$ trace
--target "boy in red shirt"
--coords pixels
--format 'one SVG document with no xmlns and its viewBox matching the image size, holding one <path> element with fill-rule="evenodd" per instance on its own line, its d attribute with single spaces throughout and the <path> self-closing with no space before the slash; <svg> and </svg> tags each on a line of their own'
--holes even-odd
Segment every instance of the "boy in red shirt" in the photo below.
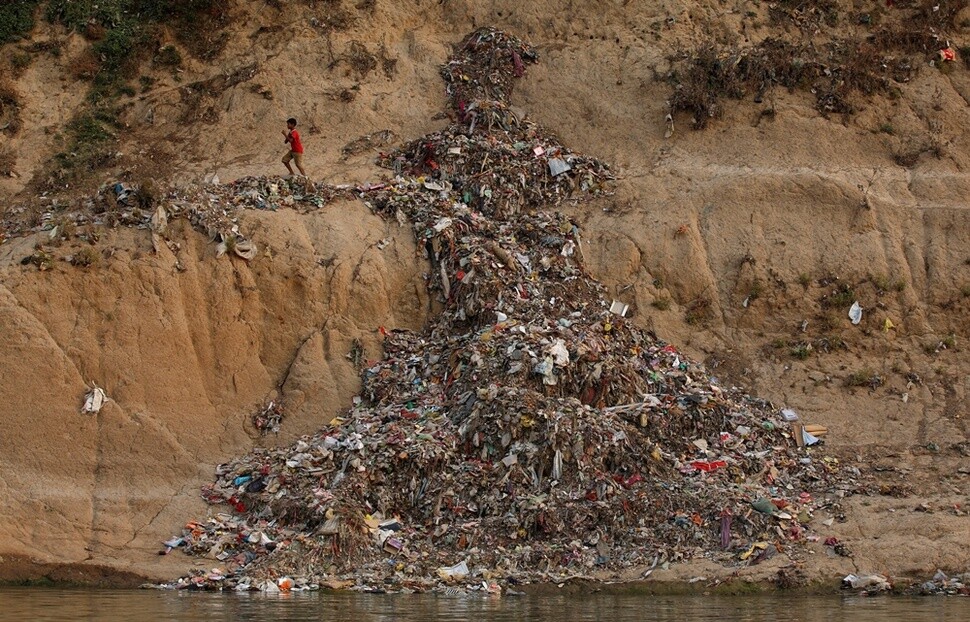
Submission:
<svg viewBox="0 0 970 622">
<path fill-rule="evenodd" d="M 305 171 L 302 165 L 302 160 L 304 149 L 299 134 L 296 129 L 297 121 L 295 118 L 289 118 L 287 122 L 288 131 L 283 131 L 285 138 L 284 142 L 290 146 L 289 152 L 282 158 L 282 162 L 286 167 L 290 175 L 293 175 L 293 170 L 290 164 L 290 160 L 295 160 L 296 165 L 301 174 L 306 177 Z"/>
</svg>

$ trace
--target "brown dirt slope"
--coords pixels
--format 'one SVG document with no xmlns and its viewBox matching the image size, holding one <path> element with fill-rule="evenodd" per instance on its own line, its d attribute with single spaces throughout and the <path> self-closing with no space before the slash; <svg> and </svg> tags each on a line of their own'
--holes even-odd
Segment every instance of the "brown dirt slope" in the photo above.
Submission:
<svg viewBox="0 0 970 622">
<path fill-rule="evenodd" d="M 775 88 L 759 103 L 750 89 L 701 131 L 691 131 L 689 113 L 673 116 L 674 133 L 665 139 L 671 72 L 683 70 L 679 53 L 709 42 L 725 47 L 754 45 L 770 36 L 803 43 L 837 33 L 867 37 L 863 14 L 889 25 L 900 16 L 876 2 L 837 2 L 836 28 L 812 21 L 814 2 L 780 20 L 758 2 L 464 2 L 336 2 L 353 18 L 333 28 L 333 2 L 280 3 L 239 1 L 232 5 L 227 48 L 213 60 L 187 59 L 178 72 L 145 64 L 146 87 L 119 100 L 119 121 L 98 169 L 88 176 L 67 176 L 51 162 L 65 147 L 66 125 L 84 105 L 87 82 L 69 69 L 90 45 L 82 36 L 40 22 L 30 39 L 4 48 L 29 51 L 32 60 L 14 81 L 20 128 L 2 135 L 13 173 L 0 180 L 0 195 L 7 220 L 77 202 L 82 190 L 117 178 L 190 185 L 216 173 L 224 182 L 247 174 L 281 173 L 280 119 L 300 117 L 311 177 L 341 184 L 377 178 L 375 151 L 442 126 L 444 95 L 437 67 L 463 33 L 489 23 L 536 43 L 542 59 L 517 86 L 515 103 L 573 148 L 615 164 L 620 175 L 614 198 L 569 208 L 584 231 L 589 268 L 620 298 L 632 304 L 635 319 L 705 361 L 724 377 L 830 428 L 829 445 L 849 461 L 872 470 L 885 492 L 847 502 L 847 521 L 819 530 L 847 542 L 855 558 L 832 557 L 820 545 L 809 567 L 819 578 L 856 570 L 906 574 L 942 568 L 965 570 L 970 548 L 967 400 L 970 388 L 970 213 L 968 194 L 970 73 L 962 59 L 940 69 L 933 49 L 910 53 L 916 70 L 887 94 L 856 94 L 853 115 L 821 114 L 809 90 Z M 214 245 L 183 223 L 178 248 L 154 253 L 146 232 L 116 228 L 100 232 L 98 265 L 80 269 L 60 260 L 44 273 L 21 262 L 47 232 L 6 239 L 0 245 L 0 422 L 0 562 L 75 563 L 165 577 L 181 572 L 178 557 L 153 558 L 159 541 L 204 511 L 197 492 L 216 464 L 259 443 L 282 441 L 318 427 L 348 404 L 358 384 L 348 353 L 356 337 L 370 358 L 380 355 L 376 326 L 417 328 L 433 310 L 411 234 L 349 201 L 314 212 L 246 212 L 239 225 L 261 248 L 253 262 L 215 257 Z M 279 439 L 257 435 L 251 413 L 281 393 L 291 406 Z M 111 400 L 97 417 L 78 414 L 88 384 L 103 386 Z M 957 11 L 948 30 L 954 49 L 970 43 L 970 12 Z M 856 299 L 866 309 L 860 326 L 848 322 L 847 307 Z M 79 242 L 53 248 L 59 258 L 76 251 Z"/>
</svg>

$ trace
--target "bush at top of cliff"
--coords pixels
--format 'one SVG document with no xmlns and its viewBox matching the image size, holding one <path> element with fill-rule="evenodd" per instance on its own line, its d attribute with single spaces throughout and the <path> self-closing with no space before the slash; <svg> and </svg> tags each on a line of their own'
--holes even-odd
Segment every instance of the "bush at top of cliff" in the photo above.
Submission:
<svg viewBox="0 0 970 622">
<path fill-rule="evenodd" d="M 0 4 L 0 45 L 20 39 L 28 35 L 34 26 L 34 16 L 39 0 L 6 0 Z"/>
<path fill-rule="evenodd" d="M 232 2 L 213 0 L 50 0 L 47 5 L 46 16 L 49 21 L 83 33 L 95 40 L 100 40 L 106 32 L 121 28 L 150 30 L 159 25 L 170 26 L 174 35 L 201 57 L 212 56 L 213 31 L 222 26 Z M 192 43 L 209 44 L 200 46 L 193 47 Z"/>
<path fill-rule="evenodd" d="M 222 30 L 230 3 L 213 0 L 49 0 L 45 15 L 51 23 L 59 24 L 83 34 L 92 42 L 92 48 L 86 60 L 91 67 L 87 73 L 93 80 L 92 99 L 99 100 L 132 91 L 127 82 L 136 76 L 138 67 L 159 45 L 161 30 L 168 27 L 181 44 L 195 56 L 209 60 L 221 52 L 228 38 Z"/>
<path fill-rule="evenodd" d="M 156 22 L 183 21 L 203 16 L 223 13 L 226 3 L 213 0 L 50 0 L 46 13 L 47 19 L 53 23 L 59 23 L 76 30 L 82 30 L 94 22 L 106 28 L 112 28 L 126 21 L 135 19 L 141 22 L 152 21 Z"/>
<path fill-rule="evenodd" d="M 770 103 L 772 88 L 808 91 L 815 96 L 815 108 L 823 115 L 835 114 L 848 115 L 857 111 L 867 97 L 879 95 L 894 99 L 900 94 L 899 85 L 910 81 L 918 69 L 938 60 L 940 51 L 951 46 L 952 37 L 946 34 L 964 26 L 955 22 L 970 0 L 898 0 L 890 13 L 876 7 L 870 13 L 854 14 L 855 29 L 845 28 L 837 13 L 838 4 L 829 0 L 783 1 L 773 4 L 770 11 L 777 22 L 789 21 L 814 34 L 810 41 L 794 38 L 787 32 L 775 33 L 755 44 L 736 47 L 705 43 L 682 53 L 675 69 L 669 76 L 674 89 L 670 99 L 671 112 L 689 113 L 694 129 L 701 129 L 724 112 L 724 99 L 742 99 L 751 94 L 757 104 L 766 98 Z M 944 71 L 951 71 L 954 65 L 937 65 Z M 773 114 L 773 103 L 765 112 Z M 758 29 L 753 21 L 749 27 Z"/>
</svg>

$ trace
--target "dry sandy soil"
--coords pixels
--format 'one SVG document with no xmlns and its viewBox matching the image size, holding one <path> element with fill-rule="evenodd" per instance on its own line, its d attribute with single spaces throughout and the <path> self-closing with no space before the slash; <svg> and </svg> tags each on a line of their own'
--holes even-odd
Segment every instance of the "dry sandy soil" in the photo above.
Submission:
<svg viewBox="0 0 970 622">
<path fill-rule="evenodd" d="M 14 175 L 0 180 L 0 199 L 7 214 L 46 191 L 71 199 L 96 183 L 121 178 L 189 186 L 216 174 L 224 182 L 244 175 L 280 173 L 282 119 L 300 117 L 311 178 L 345 184 L 378 178 L 374 148 L 346 156 L 342 147 L 365 134 L 390 129 L 393 141 L 409 140 L 447 124 L 439 65 L 462 35 L 483 24 L 504 28 L 539 46 L 541 60 L 516 87 L 515 104 L 574 148 L 612 163 L 619 175 L 614 196 L 568 208 L 584 232 L 588 267 L 621 299 L 631 303 L 635 320 L 709 365 L 718 376 L 829 428 L 828 449 L 871 473 L 887 495 L 855 496 L 845 504 L 847 522 L 816 529 L 846 542 L 854 556 L 838 557 L 821 544 L 809 546 L 803 565 L 810 578 L 833 582 L 848 571 L 917 576 L 939 568 L 966 571 L 970 554 L 970 446 L 967 399 L 970 395 L 970 174 L 970 72 L 962 62 L 943 73 L 922 56 L 918 70 L 894 97 L 860 97 L 856 115 L 823 117 L 809 93 L 774 89 L 769 102 L 727 101 L 723 117 L 694 132 L 687 114 L 674 117 L 674 135 L 665 138 L 671 57 L 703 41 L 746 45 L 772 35 L 803 41 L 812 34 L 769 19 L 764 4 L 739 1 L 482 2 L 378 0 L 372 10 L 347 7 L 357 18 L 347 29 L 328 31 L 320 22 L 323 3 L 280 10 L 272 2 L 238 1 L 232 13 L 229 45 L 214 61 L 189 60 L 179 75 L 153 69 L 154 85 L 122 101 L 125 129 L 117 138 L 118 162 L 67 188 L 48 177 L 59 133 L 84 99 L 86 84 L 71 77 L 70 63 L 87 45 L 81 36 L 41 24 L 32 40 L 62 42 L 61 56 L 38 55 L 17 81 L 22 130 L 3 139 L 16 155 Z M 157 557 L 158 544 L 207 511 L 197 492 L 218 464 L 262 442 L 285 442 L 324 424 L 349 404 L 359 384 L 346 352 L 359 338 L 369 359 L 381 355 L 377 327 L 419 328 L 434 310 L 409 228 L 381 221 L 358 202 L 343 202 L 311 214 L 247 212 L 240 225 L 265 252 L 251 262 L 215 256 L 214 245 L 184 223 L 174 234 L 181 247 L 154 253 L 147 232 L 121 228 L 103 231 L 98 244 L 106 259 L 86 269 L 57 260 L 49 272 L 20 264 L 45 233 L 7 238 L 0 246 L 0 579 L 53 578 L 104 582 L 173 577 L 199 562 L 177 555 Z M 291 407 L 279 437 L 260 437 L 250 422 L 256 407 L 281 395 Z M 853 327 L 843 306 L 829 309 L 822 300 L 845 283 L 865 310 L 862 323 Z M 363 72 L 348 61 L 354 41 L 394 62 Z M 89 384 L 103 386 L 111 399 L 97 417 L 78 414 Z M 730 575 L 733 570 L 698 564 L 655 574 L 659 579 Z M 850 19 L 872 3 L 839 3 L 849 32 L 859 28 Z M 776 561 L 740 575 L 768 579 L 782 562 Z M 897 155 L 925 144 L 936 146 L 901 166 Z M 961 19 L 953 29 L 954 48 L 970 39 Z M 69 241 L 54 251 L 64 257 L 76 246 Z"/>
</svg>

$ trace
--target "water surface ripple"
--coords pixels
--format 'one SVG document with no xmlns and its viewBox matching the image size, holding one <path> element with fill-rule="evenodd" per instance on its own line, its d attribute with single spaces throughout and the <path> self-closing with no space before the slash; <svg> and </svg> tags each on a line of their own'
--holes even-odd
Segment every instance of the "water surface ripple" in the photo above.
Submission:
<svg viewBox="0 0 970 622">
<path fill-rule="evenodd" d="M 856 622 L 967 622 L 970 618 L 970 599 L 955 597 L 906 598 L 822 597 L 776 595 L 733 597 L 708 596 L 578 595 L 529 596 L 497 598 L 472 596 L 454 597 L 430 595 L 372 595 L 348 593 L 310 593 L 270 596 L 251 594 L 26 588 L 0 588 L 0 620 L 72 621 L 77 620 L 181 621 L 210 620 L 244 621 L 253 620 L 388 622 L 460 621 L 615 622 L 653 621 L 664 622 L 749 621 L 784 620 L 788 622 L 834 622 L 841 619 Z"/>
</svg>

